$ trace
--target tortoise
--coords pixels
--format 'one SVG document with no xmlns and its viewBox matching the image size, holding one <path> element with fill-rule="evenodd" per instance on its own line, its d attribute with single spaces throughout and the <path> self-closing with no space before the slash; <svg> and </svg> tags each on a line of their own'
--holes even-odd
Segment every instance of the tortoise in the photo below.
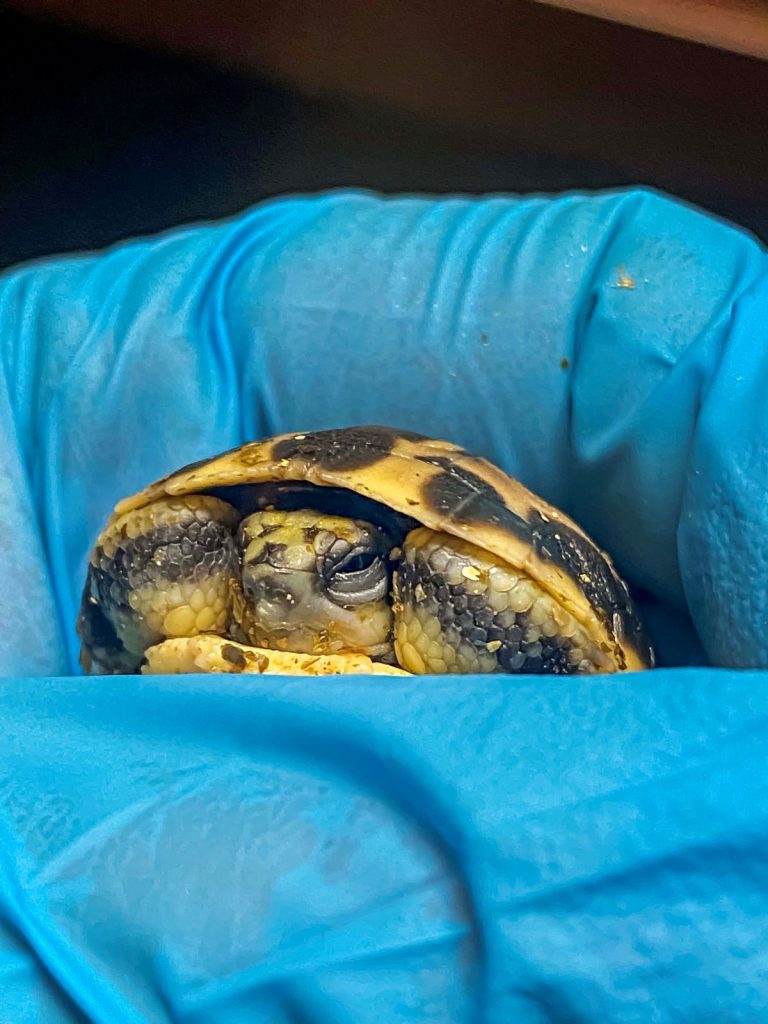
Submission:
<svg viewBox="0 0 768 1024">
<path fill-rule="evenodd" d="M 489 462 L 450 442 L 382 426 L 356 426 L 315 432 L 284 434 L 244 445 L 187 466 L 119 502 L 91 553 L 78 623 L 82 665 L 89 671 L 109 673 L 214 671 L 314 673 L 371 671 L 395 674 L 493 673 L 585 674 L 652 668 L 653 653 L 627 588 L 609 559 L 577 524 Z"/>
</svg>

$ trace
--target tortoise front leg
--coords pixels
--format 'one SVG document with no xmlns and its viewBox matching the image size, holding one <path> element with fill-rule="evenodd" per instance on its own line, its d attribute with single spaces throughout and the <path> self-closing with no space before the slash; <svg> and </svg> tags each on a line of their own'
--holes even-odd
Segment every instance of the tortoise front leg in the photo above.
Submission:
<svg viewBox="0 0 768 1024">
<path fill-rule="evenodd" d="M 403 555 L 394 578 L 395 650 L 400 666 L 413 673 L 523 673 L 580 674 L 611 670 L 616 667 L 572 614 L 522 570 L 515 570 L 477 546 L 447 534 L 420 527 L 408 534 L 403 544 Z"/>
<path fill-rule="evenodd" d="M 159 500 L 117 518 L 104 530 L 91 557 L 77 627 L 82 641 L 81 661 L 86 670 L 107 673 L 133 673 L 139 671 L 146 648 L 166 638 L 193 636 L 203 632 L 224 633 L 229 626 L 231 580 L 240 573 L 233 535 L 240 516 L 229 504 L 212 497 L 191 495 Z"/>
</svg>

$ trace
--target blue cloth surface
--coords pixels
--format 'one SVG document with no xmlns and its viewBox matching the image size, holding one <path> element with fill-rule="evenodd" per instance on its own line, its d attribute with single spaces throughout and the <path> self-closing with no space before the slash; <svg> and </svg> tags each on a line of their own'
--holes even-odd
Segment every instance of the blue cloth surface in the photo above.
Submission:
<svg viewBox="0 0 768 1024">
<path fill-rule="evenodd" d="M 528 1021 L 758 1021 L 768 1019 L 765 776 L 768 639 L 768 424 L 764 383 L 768 378 L 768 260 L 747 234 L 648 191 L 587 196 L 434 200 L 346 193 L 275 200 L 226 223 L 189 228 L 100 254 L 44 261 L 0 277 L 0 733 L 0 1021 L 206 1022 Z M 640 596 L 664 669 L 638 675 L 596 679 L 495 678 L 282 680 L 87 678 L 78 675 L 74 625 L 89 547 L 116 499 L 181 464 L 268 433 L 378 422 L 454 439 L 495 462 L 577 518 L 612 555 Z"/>
</svg>

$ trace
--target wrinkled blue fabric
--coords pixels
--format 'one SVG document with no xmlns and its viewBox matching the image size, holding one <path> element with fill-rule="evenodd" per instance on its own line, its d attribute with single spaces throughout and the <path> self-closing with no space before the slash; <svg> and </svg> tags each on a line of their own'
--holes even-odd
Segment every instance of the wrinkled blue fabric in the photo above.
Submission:
<svg viewBox="0 0 768 1024">
<path fill-rule="evenodd" d="M 429 200 L 344 193 L 269 202 L 227 223 L 191 228 L 90 256 L 44 261 L 0 277 L 0 770 L 0 1022 L 255 1022 L 759 1021 L 768 1019 L 765 773 L 768 647 L 768 415 L 766 411 L 768 271 L 765 252 L 748 234 L 648 191 L 590 196 Z M 78 675 L 74 625 L 88 550 L 115 500 L 179 465 L 267 433 L 379 422 L 454 439 L 494 461 L 583 522 L 637 589 L 664 668 L 651 673 L 589 680 L 514 678 L 246 680 L 227 677 L 88 679 Z"/>
</svg>

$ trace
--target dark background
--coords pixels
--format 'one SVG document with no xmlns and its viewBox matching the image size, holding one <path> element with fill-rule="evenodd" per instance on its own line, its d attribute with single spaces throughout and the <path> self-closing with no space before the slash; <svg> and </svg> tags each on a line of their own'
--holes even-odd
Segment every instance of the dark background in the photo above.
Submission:
<svg viewBox="0 0 768 1024">
<path fill-rule="evenodd" d="M 523 2 L 479 4 L 483 20 L 455 23 L 442 17 L 403 25 L 411 10 L 384 26 L 315 15 L 314 23 L 290 32 L 272 17 L 247 55 L 193 44 L 167 51 L 151 41 L 127 42 L 0 6 L 2 125 L 0 138 L 0 266 L 59 251 L 93 247 L 186 222 L 232 214 L 265 197 L 288 191 L 351 185 L 391 191 L 547 191 L 641 183 L 667 190 L 736 221 L 768 241 L 768 63 Z M 294 13 L 305 18 L 311 3 Z"/>
</svg>

